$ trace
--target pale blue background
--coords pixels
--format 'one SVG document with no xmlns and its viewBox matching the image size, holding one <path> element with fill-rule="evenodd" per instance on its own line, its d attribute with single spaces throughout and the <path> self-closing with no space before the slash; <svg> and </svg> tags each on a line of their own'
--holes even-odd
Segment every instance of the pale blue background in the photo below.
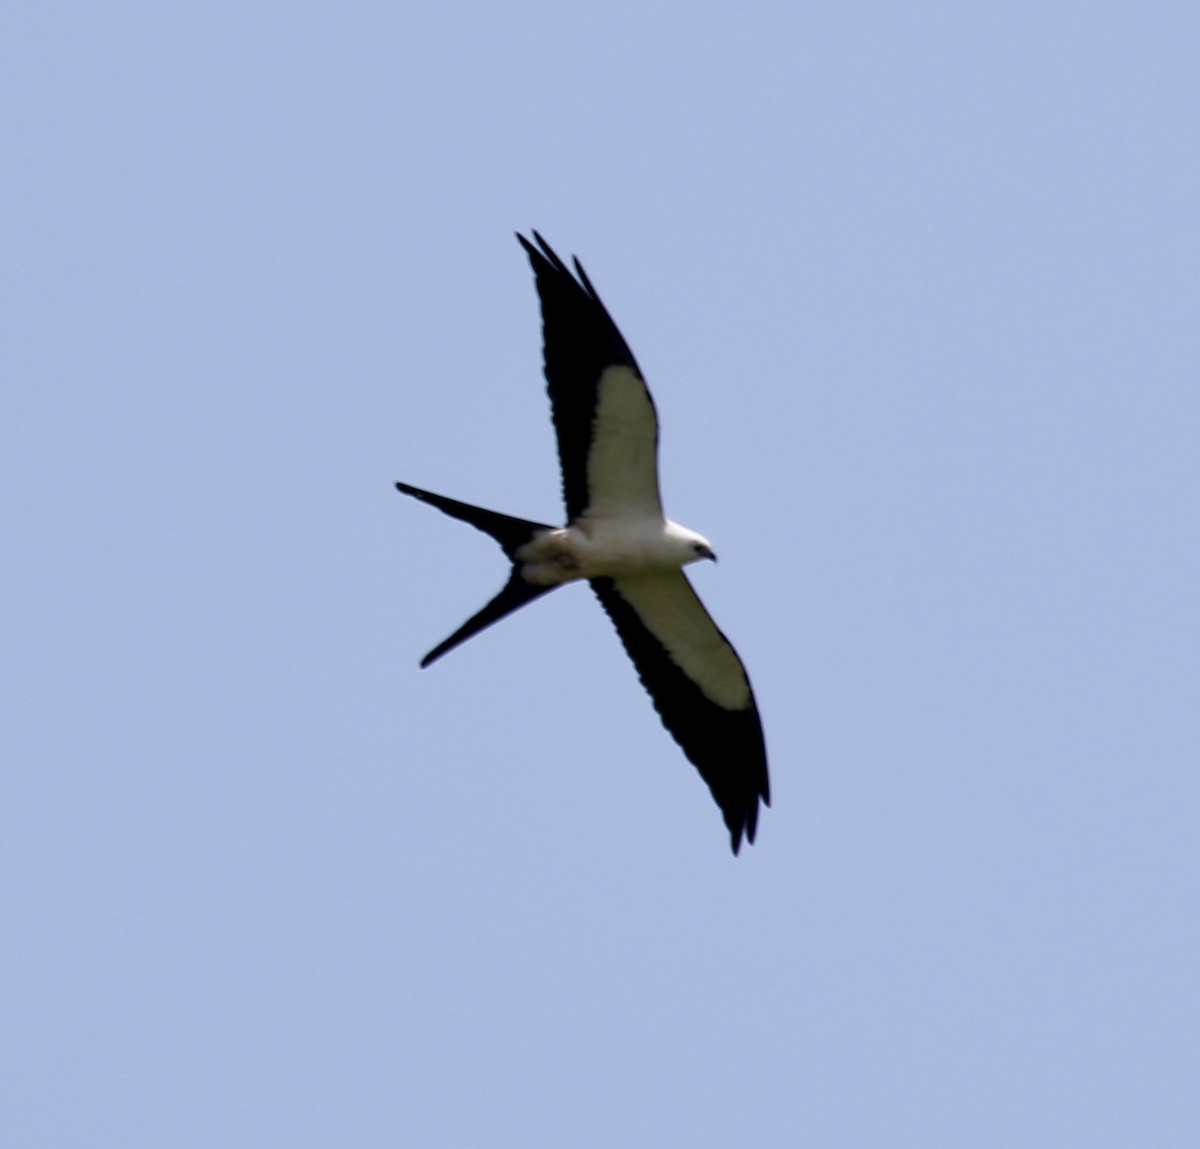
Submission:
<svg viewBox="0 0 1200 1149">
<path fill-rule="evenodd" d="M 1200 1136 L 1198 497 L 1200 493 L 1200 10 L 1195 3 L 733 3 L 27 3 L 8 13 L 2 43 L 3 511 L 3 1144 L 14 1147 L 473 1146 L 1194 1146 Z M 554 519 L 560 510 L 532 278 L 511 231 L 531 227 L 584 260 L 656 389 L 668 513 L 711 537 L 723 560 L 694 579 L 750 667 L 767 726 L 775 797 L 755 847 L 732 859 L 716 807 L 659 724 L 597 604 L 575 587 L 540 603 L 423 673 L 416 660 L 500 587 L 506 564 L 489 540 L 396 494 L 397 478 L 526 517 Z"/>
</svg>

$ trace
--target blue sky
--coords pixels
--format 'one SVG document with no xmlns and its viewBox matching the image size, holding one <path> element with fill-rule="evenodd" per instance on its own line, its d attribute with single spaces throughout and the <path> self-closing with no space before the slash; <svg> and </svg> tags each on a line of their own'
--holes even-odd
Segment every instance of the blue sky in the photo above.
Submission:
<svg viewBox="0 0 1200 1149">
<path fill-rule="evenodd" d="M 1194 4 L 324 4 L 25 5 L 7 20 L 3 54 L 4 666 L 0 870 L 6 1143 L 25 1146 L 1054 1146 L 1192 1145 L 1200 1119 L 1198 630 L 1200 15 Z M 600 609 L 581 587 L 542 600 L 423 673 L 416 661 L 501 586 L 506 564 L 487 539 L 396 494 L 396 478 L 538 521 L 560 514 L 532 276 L 511 232 L 532 227 L 584 263 L 647 372 L 660 410 L 667 513 L 711 537 L 723 560 L 694 581 L 749 666 L 766 724 L 774 797 L 755 846 L 732 859 L 717 809 L 656 718 Z"/>
</svg>

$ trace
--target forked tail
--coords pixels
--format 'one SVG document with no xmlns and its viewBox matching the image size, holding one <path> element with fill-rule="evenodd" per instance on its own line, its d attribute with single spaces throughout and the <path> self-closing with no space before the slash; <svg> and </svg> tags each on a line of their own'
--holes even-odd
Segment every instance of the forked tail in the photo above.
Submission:
<svg viewBox="0 0 1200 1149">
<path fill-rule="evenodd" d="M 494 598 L 450 636 L 424 656 L 420 664 L 422 669 L 479 632 L 555 587 L 530 585 L 521 577 L 520 566 L 515 557 L 516 552 L 538 534 L 555 528 L 480 508 L 398 482 L 396 486 L 399 491 L 435 507 L 450 516 L 466 522 L 494 538 L 513 564 L 508 582 Z"/>
</svg>

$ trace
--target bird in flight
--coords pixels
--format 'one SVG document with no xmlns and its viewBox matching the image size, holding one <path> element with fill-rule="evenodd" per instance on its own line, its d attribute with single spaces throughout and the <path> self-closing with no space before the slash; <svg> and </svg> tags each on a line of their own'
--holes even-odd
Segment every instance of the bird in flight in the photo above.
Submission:
<svg viewBox="0 0 1200 1149">
<path fill-rule="evenodd" d="M 512 564 L 508 581 L 497 596 L 422 659 L 423 668 L 487 627 L 549 591 L 573 581 L 587 580 L 611 619 L 663 723 L 704 779 L 723 815 L 735 855 L 744 839 L 754 842 L 760 801 L 770 804 L 764 735 L 751 686 L 740 657 L 713 621 L 682 571 L 685 564 L 717 557 L 707 539 L 663 516 L 657 466 L 658 423 L 655 406 L 633 355 L 577 259 L 573 273 L 535 230 L 532 242 L 517 234 L 533 268 L 543 319 L 544 365 L 560 461 L 567 525 L 558 528 L 486 510 L 402 483 L 395 484 L 403 492 L 494 537 Z"/>
</svg>

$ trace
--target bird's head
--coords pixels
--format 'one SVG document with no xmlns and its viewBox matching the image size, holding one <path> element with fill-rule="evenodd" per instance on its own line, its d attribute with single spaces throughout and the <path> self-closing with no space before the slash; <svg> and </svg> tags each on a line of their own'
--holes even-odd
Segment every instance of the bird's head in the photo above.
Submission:
<svg viewBox="0 0 1200 1149">
<path fill-rule="evenodd" d="M 717 556 L 708 540 L 696 532 L 672 522 L 668 522 L 666 532 L 676 548 L 684 565 L 704 559 L 716 562 Z"/>
</svg>

